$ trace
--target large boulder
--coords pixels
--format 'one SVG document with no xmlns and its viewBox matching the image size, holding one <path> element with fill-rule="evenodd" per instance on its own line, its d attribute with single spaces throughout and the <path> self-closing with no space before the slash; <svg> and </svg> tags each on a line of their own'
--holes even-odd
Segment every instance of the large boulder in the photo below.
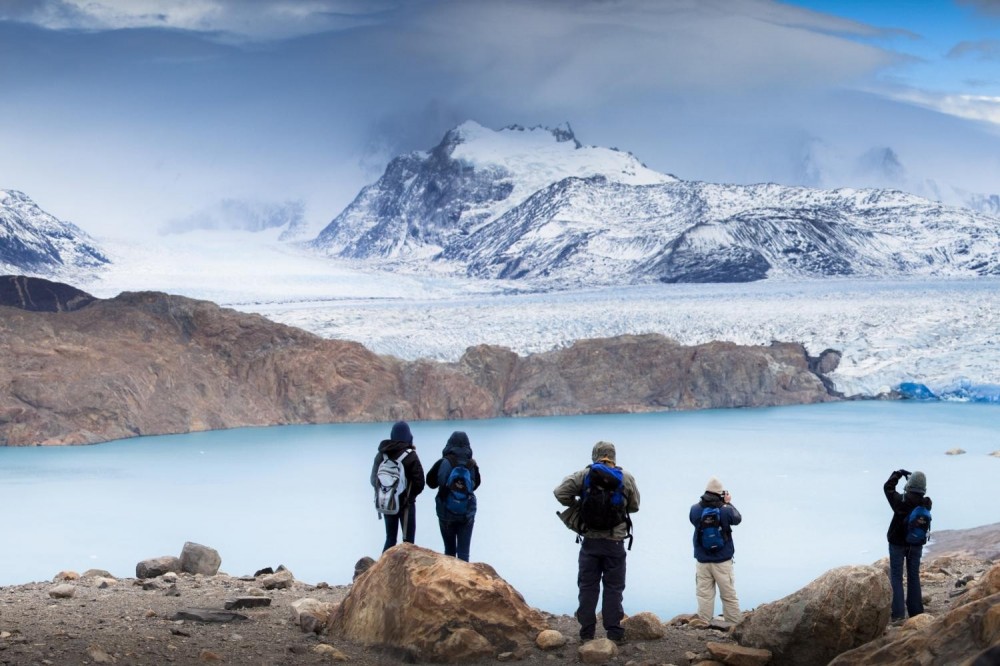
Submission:
<svg viewBox="0 0 1000 666">
<path fill-rule="evenodd" d="M 174 556 L 162 556 L 160 557 L 147 559 L 139 562 L 136 566 L 136 578 L 141 579 L 145 579 L 158 577 L 170 572 L 181 572 L 181 564 L 180 559 Z"/>
<path fill-rule="evenodd" d="M 181 570 L 187 573 L 213 576 L 217 574 L 221 565 L 221 557 L 216 549 L 192 542 L 185 542 L 180 557 Z"/>
<path fill-rule="evenodd" d="M 532 645 L 539 632 L 548 628 L 541 613 L 527 605 L 521 595 L 485 563 L 468 563 L 405 542 L 386 551 L 378 562 L 356 579 L 349 593 L 333 614 L 329 632 L 358 643 L 398 650 L 419 661 L 460 663 Z"/>
<path fill-rule="evenodd" d="M 1000 643 L 1000 564 L 992 567 L 962 599 L 959 606 L 933 621 L 897 631 L 841 655 L 831 662 L 831 666 L 880 665 L 912 663 L 924 666 L 949 666 L 955 664 L 969 664 L 985 650 Z"/>
<path fill-rule="evenodd" d="M 740 645 L 766 649 L 773 653 L 773 666 L 797 666 L 805 664 L 825 664 L 841 653 L 869 642 L 882 634 L 890 618 L 891 590 L 888 579 L 883 569 L 873 566 L 846 566 L 829 571 L 802 589 L 778 601 L 760 606 L 746 616 L 733 630 L 733 636 Z"/>
</svg>

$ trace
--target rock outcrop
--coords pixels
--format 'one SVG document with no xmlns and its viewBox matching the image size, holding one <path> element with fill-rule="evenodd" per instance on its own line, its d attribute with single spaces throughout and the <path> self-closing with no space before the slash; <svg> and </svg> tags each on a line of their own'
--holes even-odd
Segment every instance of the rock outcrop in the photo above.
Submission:
<svg viewBox="0 0 1000 666">
<path fill-rule="evenodd" d="M 804 404 L 833 400 L 800 344 L 779 343 L 757 348 L 717 342 L 687 348 L 657 334 L 580 341 L 569 348 L 521 357 L 505 347 L 471 347 L 458 362 L 407 361 L 374 354 L 358 343 L 327 339 L 253 315 L 222 308 L 212 303 L 154 292 L 126 293 L 68 312 L 36 312 L 0 305 L 0 437 L 0 445 L 84 444 L 136 436 L 262 425 L 373 421 L 456 419 Z"/>
<path fill-rule="evenodd" d="M 941 617 L 909 628 L 905 625 L 901 631 L 888 634 L 884 637 L 845 653 L 830 662 L 830 666 L 883 665 L 911 663 L 929 666 L 948 666 L 956 664 L 971 664 L 977 656 L 1000 644 L 1000 564 L 992 567 L 977 583 L 973 589 L 958 606 Z M 983 664 L 996 664 L 987 657 Z"/>
<path fill-rule="evenodd" d="M 527 605 L 519 593 L 498 575 L 492 567 L 483 563 L 469 563 L 405 542 L 390 549 L 369 569 L 355 580 L 351 590 L 336 610 L 330 622 L 330 633 L 365 645 L 387 648 L 422 661 L 462 663 L 503 652 L 530 647 L 547 625 L 541 613 Z"/>
<path fill-rule="evenodd" d="M 39 278 L 31 278 L 23 276 L 3 275 L 0 279 L 0 306 L 9 306 L 25 310 L 41 312 L 67 312 L 79 309 L 96 300 L 93 296 L 72 286 Z"/>
<path fill-rule="evenodd" d="M 929 556 L 937 558 L 948 555 L 975 558 L 987 560 L 1000 560 L 1000 522 L 995 524 L 964 530 L 942 530 L 931 532 L 932 541 L 925 549 L 925 559 Z"/>
<path fill-rule="evenodd" d="M 796 666 L 804 664 L 825 664 L 841 653 L 864 644 L 882 635 L 889 620 L 892 590 L 884 570 L 874 566 L 846 566 L 829 571 L 798 591 L 777 601 L 763 605 L 750 612 L 733 630 L 733 636 L 740 645 L 771 650 L 773 666 Z"/>
</svg>

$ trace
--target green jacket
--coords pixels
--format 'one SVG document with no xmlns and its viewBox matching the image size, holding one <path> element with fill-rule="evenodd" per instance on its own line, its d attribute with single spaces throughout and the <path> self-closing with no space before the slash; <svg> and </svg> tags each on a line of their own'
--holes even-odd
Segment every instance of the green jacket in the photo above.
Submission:
<svg viewBox="0 0 1000 666">
<path fill-rule="evenodd" d="M 584 481 L 589 468 L 585 468 L 564 478 L 554 491 L 555 497 L 560 504 L 569 508 L 557 513 L 567 527 L 573 531 L 579 533 L 579 522 L 580 502 Z M 640 495 L 634 478 L 628 471 L 623 471 L 623 482 L 627 513 L 631 514 L 639 511 Z M 585 530 L 581 535 L 587 538 L 599 538 L 620 541 L 626 539 L 628 535 L 628 524 L 623 522 L 609 530 Z"/>
</svg>

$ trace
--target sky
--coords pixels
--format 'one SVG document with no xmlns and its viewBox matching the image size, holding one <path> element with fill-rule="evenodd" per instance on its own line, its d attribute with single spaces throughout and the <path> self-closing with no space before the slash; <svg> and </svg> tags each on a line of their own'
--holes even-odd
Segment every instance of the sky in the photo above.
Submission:
<svg viewBox="0 0 1000 666">
<path fill-rule="evenodd" d="M 97 236 L 143 236 L 165 229 L 189 229 L 221 210 L 298 211 L 316 232 L 330 220 L 399 153 L 433 148 L 449 128 L 470 119 L 492 128 L 570 123 L 582 143 L 630 150 L 649 167 L 684 179 L 742 183 L 766 182 L 823 187 L 895 187 L 952 203 L 1000 192 L 1000 0 L 869 2 L 858 0 L 97 0 L 0 0 L 0 189 L 23 190 L 45 210 Z"/>
</svg>

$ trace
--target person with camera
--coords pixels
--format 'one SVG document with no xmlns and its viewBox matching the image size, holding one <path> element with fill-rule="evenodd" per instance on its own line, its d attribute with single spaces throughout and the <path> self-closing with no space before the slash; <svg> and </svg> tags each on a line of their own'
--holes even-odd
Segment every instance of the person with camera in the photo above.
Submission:
<svg viewBox="0 0 1000 666">
<path fill-rule="evenodd" d="M 920 578 L 920 563 L 923 545 L 926 541 L 930 522 L 931 499 L 926 496 L 926 475 L 919 471 L 911 473 L 903 468 L 892 472 L 884 487 L 884 493 L 893 513 L 887 534 L 890 569 L 889 573 L 892 593 L 891 620 L 898 621 L 921 614 L 923 607 Z M 902 494 L 896 491 L 899 479 L 907 478 Z M 907 580 L 905 596 L 903 584 L 904 568 Z"/>
<path fill-rule="evenodd" d="M 731 496 L 719 479 L 713 476 L 708 480 L 704 494 L 690 509 L 689 518 L 694 528 L 693 542 L 696 564 L 696 593 L 698 605 L 698 616 L 710 623 L 714 615 L 715 591 L 717 586 L 723 610 L 723 619 L 730 623 L 738 623 L 741 617 L 734 579 L 733 561 L 735 549 L 732 534 L 732 527 L 741 524 L 742 515 L 731 503 Z"/>
</svg>

